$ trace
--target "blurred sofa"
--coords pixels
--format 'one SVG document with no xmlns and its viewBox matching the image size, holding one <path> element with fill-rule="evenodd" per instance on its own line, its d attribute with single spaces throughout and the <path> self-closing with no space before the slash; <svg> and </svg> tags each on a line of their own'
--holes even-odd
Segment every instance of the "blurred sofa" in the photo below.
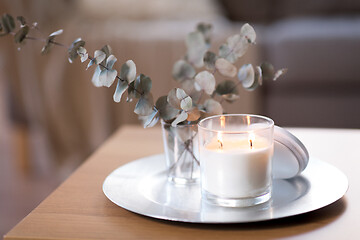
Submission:
<svg viewBox="0 0 360 240">
<path fill-rule="evenodd" d="M 285 126 L 318 127 L 360 128 L 360 63 L 359 59 L 360 53 L 360 2 L 353 0 L 322 0 L 316 1 L 274 0 L 270 1 L 260 0 L 249 1 L 237 0 L 219 0 L 225 10 L 228 17 L 235 22 L 247 20 L 266 27 L 259 30 L 264 30 L 258 40 L 263 50 L 261 51 L 262 57 L 272 63 L 277 67 L 286 67 L 290 70 L 284 77 L 273 84 L 268 84 L 264 87 L 262 106 L 263 113 L 273 118 L 277 124 Z"/>
<path fill-rule="evenodd" d="M 138 71 L 152 77 L 155 98 L 165 94 L 177 84 L 170 75 L 173 63 L 184 55 L 185 50 L 184 37 L 201 21 L 211 22 L 214 26 L 213 50 L 230 35 L 237 32 L 245 21 L 253 24 L 258 35 L 257 43 L 238 64 L 250 63 L 259 64 L 264 60 L 271 62 L 277 68 L 287 67 L 289 71 L 285 76 L 274 82 L 266 82 L 264 86 L 253 92 L 240 91 L 241 99 L 234 104 L 225 106 L 226 112 L 235 112 L 265 114 L 273 118 L 278 125 L 286 126 L 335 127 L 360 127 L 360 102 L 359 65 L 360 23 L 359 4 L 354 1 L 341 1 L 354 7 L 349 7 L 325 9 L 331 6 L 336 6 L 335 1 L 306 1 L 301 4 L 297 1 L 270 1 L 192 0 L 116 1 L 106 0 L 100 2 L 94 0 L 72 1 L 19 1 L 3 0 L 1 8 L 14 15 L 24 15 L 30 21 L 38 21 L 42 32 L 47 34 L 63 27 L 65 33 L 58 37 L 59 41 L 70 44 L 76 37 L 82 37 L 86 42 L 86 48 L 91 52 L 107 44 L 112 46 L 114 55 L 118 58 L 117 67 L 130 58 L 135 61 Z M 137 124 L 138 120 L 133 112 L 134 103 L 114 103 L 111 98 L 115 88 L 96 88 L 91 84 L 92 69 L 85 71 L 85 65 L 78 62 L 68 64 L 64 49 L 54 48 L 50 55 L 40 56 L 41 43 L 29 42 L 18 51 L 12 40 L 1 38 L 0 51 L 1 66 L 0 77 L 7 94 L 1 98 L 8 103 L 4 113 L 14 125 L 23 125 L 28 140 L 30 164 L 35 169 L 46 172 L 60 165 L 64 166 L 64 176 L 77 165 L 122 124 Z"/>
</svg>

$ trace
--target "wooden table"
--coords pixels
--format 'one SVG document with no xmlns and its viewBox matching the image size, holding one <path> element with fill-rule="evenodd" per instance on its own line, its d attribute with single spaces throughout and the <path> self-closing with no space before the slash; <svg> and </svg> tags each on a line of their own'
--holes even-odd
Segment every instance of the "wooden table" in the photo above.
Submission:
<svg viewBox="0 0 360 240">
<path fill-rule="evenodd" d="M 139 158 L 163 152 L 160 128 L 144 129 L 133 126 L 125 126 L 120 129 L 110 138 L 78 169 L 56 190 L 6 235 L 4 239 L 150 239 L 233 239 L 237 238 L 258 239 L 280 238 L 303 239 L 355 239 L 360 237 L 359 219 L 360 215 L 360 130 L 326 129 L 304 129 L 298 128 L 289 130 L 305 143 L 311 155 L 334 165 L 343 171 L 349 177 L 350 187 L 344 198 L 320 210 L 294 217 L 264 222 L 248 224 L 213 225 L 179 223 L 153 219 L 132 213 L 115 205 L 106 198 L 102 191 L 102 184 L 106 176 L 115 169 L 124 164 Z"/>
</svg>

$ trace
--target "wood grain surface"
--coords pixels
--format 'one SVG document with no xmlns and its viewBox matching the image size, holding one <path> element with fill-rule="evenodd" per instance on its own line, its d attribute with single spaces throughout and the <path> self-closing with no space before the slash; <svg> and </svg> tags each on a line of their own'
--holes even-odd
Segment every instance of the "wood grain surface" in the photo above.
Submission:
<svg viewBox="0 0 360 240">
<path fill-rule="evenodd" d="M 356 226 L 360 213 L 360 173 L 360 130 L 324 129 L 304 129 L 298 128 L 290 130 L 304 142 L 312 156 L 331 163 L 340 169 L 349 177 L 350 189 L 344 197 L 335 203 L 316 211 L 298 216 L 276 220 L 249 224 L 227 224 L 221 225 L 180 223 L 153 219 L 133 213 L 119 207 L 108 200 L 102 192 L 102 185 L 104 180 L 113 170 L 126 163 L 142 157 L 163 152 L 160 128 L 145 129 L 135 126 L 125 126 L 120 129 L 110 138 L 77 169 L 68 179 L 3 238 L 7 240 L 14 239 L 126 239 L 268 239 L 280 238 L 301 239 L 353 239 L 360 235 L 360 229 Z"/>
</svg>

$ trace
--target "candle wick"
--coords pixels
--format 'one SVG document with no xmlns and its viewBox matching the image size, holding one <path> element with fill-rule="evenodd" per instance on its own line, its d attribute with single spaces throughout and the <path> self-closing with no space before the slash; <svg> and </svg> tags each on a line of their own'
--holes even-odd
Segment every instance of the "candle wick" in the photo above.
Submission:
<svg viewBox="0 0 360 240">
<path fill-rule="evenodd" d="M 220 149 L 222 149 L 223 148 L 223 144 L 219 139 L 218 141 L 220 144 Z"/>
<path fill-rule="evenodd" d="M 252 150 L 253 144 L 251 138 L 249 141 L 250 141 L 250 147 Z"/>
</svg>

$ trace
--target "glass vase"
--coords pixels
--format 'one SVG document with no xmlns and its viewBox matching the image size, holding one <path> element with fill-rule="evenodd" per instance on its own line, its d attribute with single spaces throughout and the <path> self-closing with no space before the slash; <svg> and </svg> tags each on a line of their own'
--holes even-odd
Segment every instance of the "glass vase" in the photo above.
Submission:
<svg viewBox="0 0 360 240">
<path fill-rule="evenodd" d="M 168 180 L 176 184 L 190 184 L 198 182 L 200 177 L 199 149 L 198 148 L 198 137 L 197 124 L 190 124 L 178 125 L 175 127 L 171 126 L 171 124 L 161 121 L 163 137 L 165 157 L 166 161 L 167 168 Z"/>
</svg>

